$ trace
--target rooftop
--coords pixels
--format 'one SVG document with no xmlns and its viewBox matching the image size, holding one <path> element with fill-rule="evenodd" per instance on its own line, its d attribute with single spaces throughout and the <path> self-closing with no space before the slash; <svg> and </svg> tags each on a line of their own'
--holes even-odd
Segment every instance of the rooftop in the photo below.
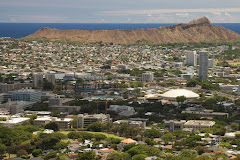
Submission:
<svg viewBox="0 0 240 160">
<path fill-rule="evenodd" d="M 161 97 L 168 98 L 175 98 L 179 96 L 185 96 L 187 98 L 197 98 L 200 96 L 192 91 L 184 89 L 173 89 L 171 90 L 170 90 L 166 92 L 165 93 L 160 95 Z"/>
<path fill-rule="evenodd" d="M 184 125 L 199 126 L 212 126 L 216 123 L 214 121 L 200 120 L 191 120 L 187 121 Z"/>
</svg>

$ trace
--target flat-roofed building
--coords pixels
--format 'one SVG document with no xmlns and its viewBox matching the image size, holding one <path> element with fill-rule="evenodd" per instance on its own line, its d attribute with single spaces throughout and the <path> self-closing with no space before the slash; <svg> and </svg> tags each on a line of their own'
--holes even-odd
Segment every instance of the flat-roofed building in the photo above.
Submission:
<svg viewBox="0 0 240 160">
<path fill-rule="evenodd" d="M 127 120 L 118 120 L 114 122 L 113 123 L 113 124 L 118 125 L 123 123 L 127 123 L 129 126 L 134 127 L 146 128 L 146 122 L 145 121 L 141 121 Z"/>
<path fill-rule="evenodd" d="M 43 86 L 43 74 L 41 73 L 35 73 L 33 76 L 33 87 L 39 88 Z"/>
<path fill-rule="evenodd" d="M 55 74 L 51 73 L 47 73 L 45 76 L 45 79 L 50 82 L 54 85 L 55 85 Z"/>
<path fill-rule="evenodd" d="M 80 111 L 81 107 L 82 106 L 71 106 L 60 105 L 56 105 L 52 106 L 48 106 L 54 110 L 64 111 L 63 112 L 65 111 L 70 113 L 71 112 L 76 111 Z"/>
<path fill-rule="evenodd" d="M 215 123 L 214 121 L 202 120 L 190 120 L 188 121 L 184 124 L 185 129 L 186 128 L 193 128 L 193 130 L 200 130 L 204 128 L 211 128 L 213 127 Z"/>
<path fill-rule="evenodd" d="M 179 121 L 175 120 L 171 120 L 167 121 L 164 121 L 164 123 L 165 129 L 170 130 L 168 131 L 172 132 L 176 130 L 182 130 L 184 127 L 184 123 L 186 123 L 186 121 L 184 120 Z"/>
<path fill-rule="evenodd" d="M 71 128 L 71 121 L 74 119 L 70 118 L 65 118 L 49 117 L 39 117 L 33 121 L 34 126 L 38 126 L 38 127 L 43 125 L 47 125 L 45 124 L 52 122 L 57 122 L 59 125 L 59 129 L 67 129 Z"/>
<path fill-rule="evenodd" d="M 142 81 L 145 82 L 153 82 L 154 78 L 154 76 L 152 72 L 145 72 L 147 73 L 142 73 Z"/>
<path fill-rule="evenodd" d="M 197 64 L 197 55 L 196 51 L 188 51 L 186 54 L 186 64 L 194 66 L 198 65 Z"/>
<path fill-rule="evenodd" d="M 78 118 L 77 123 L 78 128 L 85 128 L 89 126 L 91 124 L 95 122 L 109 122 L 111 121 L 110 116 L 109 114 L 105 115 L 106 114 L 95 114 L 91 115 L 85 114 L 79 114 L 77 120 Z"/>
<path fill-rule="evenodd" d="M 202 52 L 199 52 L 199 68 L 198 77 L 202 80 L 207 80 L 208 78 L 208 52 L 204 51 L 200 51 Z"/>
<path fill-rule="evenodd" d="M 26 89 L 22 89 L 14 91 L 11 91 L 8 93 L 12 95 L 12 101 L 25 101 L 36 102 L 40 102 L 41 100 L 41 96 L 42 94 L 40 90 L 28 89 L 27 87 Z"/>
<path fill-rule="evenodd" d="M 0 83 L 0 93 L 6 93 L 10 91 L 14 90 L 14 84 Z"/>
<path fill-rule="evenodd" d="M 48 102 L 49 106 L 60 105 L 68 105 L 75 100 L 71 98 L 64 98 L 56 97 L 52 97 L 50 98 L 49 98 Z"/>
<path fill-rule="evenodd" d="M 11 128 L 12 127 L 17 125 L 21 125 L 29 121 L 31 119 L 27 117 L 19 117 L 17 118 L 11 118 L 5 121 L 0 121 L 0 126 L 6 126 Z"/>
<path fill-rule="evenodd" d="M 215 118 L 224 119 L 229 117 L 229 114 L 227 113 L 217 112 L 213 112 L 213 110 L 204 110 L 202 111 L 182 111 L 182 113 L 186 113 L 191 114 L 198 116 L 202 118 L 211 118 L 209 119 Z"/>
</svg>

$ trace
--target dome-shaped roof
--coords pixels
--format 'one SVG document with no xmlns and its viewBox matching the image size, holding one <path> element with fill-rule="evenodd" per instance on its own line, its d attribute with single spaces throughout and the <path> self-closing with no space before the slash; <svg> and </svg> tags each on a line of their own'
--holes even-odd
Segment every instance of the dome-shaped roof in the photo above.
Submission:
<svg viewBox="0 0 240 160">
<path fill-rule="evenodd" d="M 199 95 L 189 90 L 183 89 L 174 89 L 170 90 L 161 95 L 162 97 L 169 98 L 175 98 L 179 96 L 185 96 L 187 98 L 198 98 L 199 96 Z"/>
</svg>

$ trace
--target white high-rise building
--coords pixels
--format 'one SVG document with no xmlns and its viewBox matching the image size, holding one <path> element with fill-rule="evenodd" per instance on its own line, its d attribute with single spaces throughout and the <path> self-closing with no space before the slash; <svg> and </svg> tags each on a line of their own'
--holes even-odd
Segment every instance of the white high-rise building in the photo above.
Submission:
<svg viewBox="0 0 240 160">
<path fill-rule="evenodd" d="M 153 82 L 154 78 L 154 76 L 152 72 L 145 72 L 147 73 L 142 73 L 142 81 L 145 82 Z"/>
<path fill-rule="evenodd" d="M 214 68 L 214 59 L 208 59 L 208 68 L 213 70 Z"/>
<path fill-rule="evenodd" d="M 191 66 L 196 66 L 197 64 L 197 55 L 196 51 L 188 51 L 186 54 L 186 64 L 193 65 Z"/>
<path fill-rule="evenodd" d="M 41 73 L 35 73 L 33 76 L 33 87 L 34 87 L 38 88 L 43 86 L 43 74 Z"/>
<path fill-rule="evenodd" d="M 199 54 L 199 71 L 198 75 L 201 80 L 207 80 L 208 78 L 208 52 L 206 51 L 200 51 Z"/>
</svg>

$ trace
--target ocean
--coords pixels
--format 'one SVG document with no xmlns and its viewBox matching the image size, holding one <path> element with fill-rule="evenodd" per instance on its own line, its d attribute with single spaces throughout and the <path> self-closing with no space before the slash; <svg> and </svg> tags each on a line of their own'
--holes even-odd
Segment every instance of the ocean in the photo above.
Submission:
<svg viewBox="0 0 240 160">
<path fill-rule="evenodd" d="M 150 28 L 156 28 L 162 26 L 171 26 L 175 24 L 171 23 L 0 23 L 0 37 L 2 37 L 21 38 L 31 34 L 44 27 L 54 28 L 64 30 L 78 29 L 81 30 L 106 30 L 125 29 L 129 29 Z M 215 25 L 219 25 L 226 28 L 236 32 L 240 34 L 240 23 L 212 23 Z"/>
</svg>

